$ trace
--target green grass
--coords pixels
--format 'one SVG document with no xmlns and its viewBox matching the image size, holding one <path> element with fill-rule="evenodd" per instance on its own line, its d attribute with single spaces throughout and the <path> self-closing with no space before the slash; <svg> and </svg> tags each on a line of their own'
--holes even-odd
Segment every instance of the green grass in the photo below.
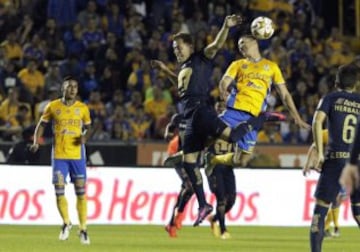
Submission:
<svg viewBox="0 0 360 252">
<path fill-rule="evenodd" d="M 195 228 L 187 226 L 178 232 L 178 238 L 172 239 L 167 236 L 162 226 L 140 226 L 118 225 L 99 226 L 97 225 L 89 226 L 89 235 L 91 239 L 91 245 L 87 246 L 81 245 L 77 236 L 76 228 L 73 229 L 69 240 L 64 242 L 58 241 L 57 238 L 59 231 L 59 226 L 20 226 L 0 225 L 0 252 L 54 252 L 58 251 L 65 252 L 78 252 L 85 251 L 108 252 L 136 252 L 141 252 L 182 251 L 191 252 L 195 251 L 228 252 L 232 251 L 265 252 L 286 252 L 309 251 L 308 228 L 291 227 L 252 227 L 230 226 L 229 231 L 232 236 L 232 240 L 225 240 L 215 239 L 210 232 L 209 227 L 201 227 Z M 341 237 L 324 240 L 323 251 L 338 252 L 356 252 L 360 251 L 360 232 L 356 227 L 350 228 L 341 228 Z"/>
</svg>

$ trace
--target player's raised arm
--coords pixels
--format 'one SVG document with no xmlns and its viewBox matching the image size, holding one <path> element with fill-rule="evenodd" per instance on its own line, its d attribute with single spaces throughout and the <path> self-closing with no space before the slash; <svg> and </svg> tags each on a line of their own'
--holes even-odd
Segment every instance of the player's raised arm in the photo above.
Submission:
<svg viewBox="0 0 360 252">
<path fill-rule="evenodd" d="M 150 63 L 151 67 L 159 70 L 164 72 L 172 84 L 177 85 L 177 75 L 168 68 L 162 61 L 158 60 L 151 60 Z"/>
<path fill-rule="evenodd" d="M 233 27 L 242 23 L 242 20 L 241 16 L 232 14 L 234 15 L 230 15 L 226 16 L 223 24 L 214 41 L 208 45 L 207 46 L 204 50 L 204 53 L 207 58 L 213 58 L 216 54 L 218 50 L 222 47 L 225 42 L 227 38 L 228 34 L 230 28 Z"/>
<path fill-rule="evenodd" d="M 303 121 L 297 110 L 291 95 L 288 90 L 285 84 L 281 84 L 279 85 L 275 85 L 276 89 L 279 94 L 283 104 L 286 106 L 292 117 L 297 125 L 302 128 L 309 129 L 310 129 L 310 125 Z"/>
<path fill-rule="evenodd" d="M 323 141 L 322 132 L 323 123 L 324 123 L 326 119 L 326 115 L 324 111 L 318 110 L 317 110 L 314 115 L 313 123 L 312 126 L 312 130 L 314 142 L 316 147 L 317 155 L 317 163 L 315 166 L 316 169 L 321 170 L 321 167 L 324 161 L 324 145 Z"/>
</svg>

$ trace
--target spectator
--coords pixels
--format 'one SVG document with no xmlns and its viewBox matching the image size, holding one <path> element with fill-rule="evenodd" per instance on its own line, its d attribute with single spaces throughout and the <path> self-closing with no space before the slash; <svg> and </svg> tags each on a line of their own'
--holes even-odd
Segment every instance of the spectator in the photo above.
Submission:
<svg viewBox="0 0 360 252">
<path fill-rule="evenodd" d="M 146 101 L 145 100 L 144 106 L 145 112 L 151 116 L 153 120 L 156 120 L 166 113 L 167 107 L 170 104 L 164 98 L 162 91 L 159 87 L 155 86 L 154 85 L 153 92 L 153 98 Z"/>
<path fill-rule="evenodd" d="M 265 125 L 264 123 L 263 129 L 258 133 L 258 137 L 257 139 L 258 143 L 274 143 L 278 144 L 283 142 L 280 134 L 278 129 L 279 127 L 279 125 L 275 123 L 266 123 Z"/>
<path fill-rule="evenodd" d="M 90 92 L 90 94 L 88 104 L 87 104 L 90 111 L 91 116 L 92 114 L 92 119 L 100 119 L 101 122 L 105 117 L 106 119 L 106 111 L 105 106 L 101 100 L 101 96 L 99 91 L 95 90 L 94 90 Z"/>
<path fill-rule="evenodd" d="M 150 128 L 153 121 L 153 120 L 146 115 L 143 107 L 138 107 L 133 118 L 131 119 L 130 120 L 130 124 L 132 132 L 132 136 L 135 140 L 139 140 L 148 139 L 151 137 L 151 133 Z"/>
<path fill-rule="evenodd" d="M 27 67 L 22 69 L 18 74 L 19 79 L 20 79 L 23 84 L 26 91 L 31 95 L 30 100 L 40 101 L 42 99 L 44 84 L 44 76 L 41 72 L 37 70 L 37 65 L 36 61 L 31 59 L 27 62 Z"/>
<path fill-rule="evenodd" d="M 87 21 L 87 25 L 85 30 L 82 36 L 82 40 L 85 46 L 86 50 L 86 58 L 89 60 L 94 60 L 96 51 L 100 48 L 101 45 L 105 43 L 104 35 L 102 31 L 97 28 L 96 18 L 91 18 Z"/>
<path fill-rule="evenodd" d="M 45 73 L 45 78 L 44 82 L 45 82 L 44 88 L 44 92 L 47 93 L 50 89 L 59 91 L 61 87 L 61 84 L 63 80 L 63 78 L 61 77 L 59 65 L 57 62 L 51 62 L 48 67 L 48 70 L 46 74 Z"/>
<path fill-rule="evenodd" d="M 20 44 L 18 43 L 15 32 L 11 32 L 7 34 L 7 40 L 6 40 L 1 43 L 1 47 L 3 47 L 4 48 L 5 56 L 7 60 L 21 60 L 23 56 L 23 51 Z"/>
<path fill-rule="evenodd" d="M 0 108 L 0 129 L 3 138 L 11 141 L 17 138 L 21 134 L 22 128 L 31 124 L 31 118 L 32 120 L 30 105 L 19 101 L 19 91 L 15 88 L 9 88 L 7 98 L 1 103 Z"/>
<path fill-rule="evenodd" d="M 10 149 L 7 156 L 6 161 L 7 165 L 8 164 L 16 165 L 39 164 L 40 160 L 40 152 L 36 152 L 34 153 L 29 150 L 29 148 L 33 142 L 33 137 L 34 127 L 28 127 L 21 133 L 22 137 L 19 142 L 15 143 Z"/>
<path fill-rule="evenodd" d="M 88 61 L 83 75 L 80 82 L 80 86 L 79 90 L 81 98 L 85 101 L 87 101 L 91 92 L 98 89 L 99 87 L 99 82 L 96 75 L 96 69 L 95 65 L 93 61 Z"/>
<path fill-rule="evenodd" d="M 94 24 L 92 24 L 96 27 L 98 27 L 100 23 L 100 18 L 96 11 L 97 9 L 97 5 L 95 0 L 89 0 L 88 2 L 85 10 L 83 10 L 79 13 L 77 18 L 79 22 L 83 27 L 87 26 L 90 20 L 93 20 Z"/>
</svg>

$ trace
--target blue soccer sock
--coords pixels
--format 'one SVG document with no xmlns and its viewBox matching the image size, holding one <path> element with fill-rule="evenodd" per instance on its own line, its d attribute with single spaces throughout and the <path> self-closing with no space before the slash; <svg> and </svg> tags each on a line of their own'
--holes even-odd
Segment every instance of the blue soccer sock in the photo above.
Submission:
<svg viewBox="0 0 360 252">
<path fill-rule="evenodd" d="M 316 204 L 311 225 L 310 234 L 310 238 L 311 252 L 321 252 L 322 243 L 323 239 L 324 231 L 324 226 L 325 218 L 327 214 L 328 210 L 328 207 L 322 206 L 318 204 Z"/>
<path fill-rule="evenodd" d="M 201 208 L 205 206 L 206 204 L 205 196 L 203 188 L 202 174 L 201 176 L 200 170 L 195 163 L 190 163 L 184 162 L 183 164 L 186 171 L 189 177 L 193 188 L 197 197 L 199 205 L 199 208 Z"/>
</svg>

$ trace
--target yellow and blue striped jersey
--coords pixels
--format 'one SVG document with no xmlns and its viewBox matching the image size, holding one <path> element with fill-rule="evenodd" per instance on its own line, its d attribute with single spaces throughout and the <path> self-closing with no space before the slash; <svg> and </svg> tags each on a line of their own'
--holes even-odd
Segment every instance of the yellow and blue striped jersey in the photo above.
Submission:
<svg viewBox="0 0 360 252">
<path fill-rule="evenodd" d="M 255 116 L 257 116 L 262 111 L 266 109 L 266 98 L 270 91 L 271 85 L 285 84 L 285 81 L 279 68 L 275 62 L 262 58 L 261 60 L 254 62 L 247 59 L 241 59 L 233 62 L 228 68 L 225 75 L 231 78 L 235 81 L 235 87 L 231 92 L 227 100 L 227 107 L 247 112 Z"/>
<path fill-rule="evenodd" d="M 77 101 L 72 105 L 70 106 L 65 105 L 62 101 L 62 99 L 58 99 L 49 103 L 46 108 L 40 120 L 47 123 L 52 121 L 53 125 L 54 142 L 53 147 L 53 158 L 58 159 L 67 159 L 76 160 L 82 158 L 81 152 L 82 146 L 75 144 L 75 138 L 80 137 L 82 132 L 83 125 L 87 125 L 91 124 L 90 113 L 87 105 L 81 102 Z"/>
</svg>

